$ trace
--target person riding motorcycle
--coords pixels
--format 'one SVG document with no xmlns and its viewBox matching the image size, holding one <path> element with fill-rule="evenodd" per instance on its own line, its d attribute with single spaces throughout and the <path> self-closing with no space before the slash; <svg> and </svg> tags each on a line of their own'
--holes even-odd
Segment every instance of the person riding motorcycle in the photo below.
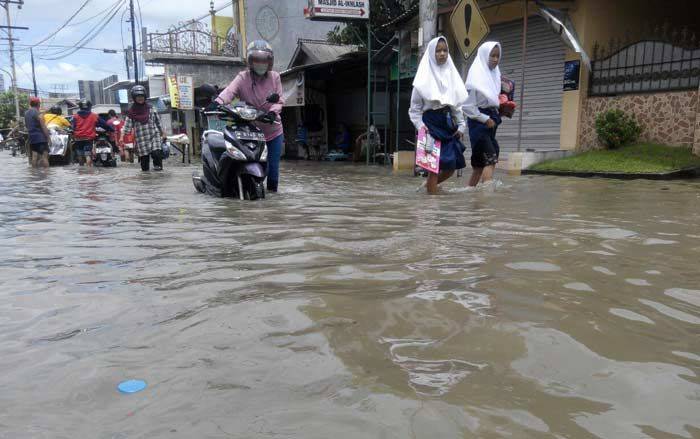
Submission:
<svg viewBox="0 0 700 439">
<path fill-rule="evenodd" d="M 145 87 L 136 84 L 130 91 L 133 103 L 128 111 L 126 120 L 120 136 L 122 142 L 124 135 L 133 133 L 135 148 L 141 165 L 142 171 L 148 171 L 150 166 L 150 159 L 153 159 L 154 170 L 158 171 L 162 170 L 163 165 L 162 144 L 166 137 L 161 125 L 160 119 L 158 115 L 146 101 L 147 95 Z"/>
<path fill-rule="evenodd" d="M 283 92 L 280 74 L 272 70 L 274 63 L 274 53 L 270 45 L 265 40 L 256 40 L 249 44 L 247 50 L 247 59 L 248 69 L 241 71 L 231 83 L 221 92 L 212 105 L 212 109 L 219 105 L 227 105 L 236 98 L 257 109 L 268 113 L 269 119 L 275 123 L 255 123 L 264 133 L 268 149 L 268 166 L 267 189 L 277 193 L 279 181 L 279 167 L 283 137 L 283 128 L 279 118 L 284 102 L 282 97 Z M 280 96 L 279 100 L 275 103 L 268 102 L 267 98 L 273 94 Z"/>
<path fill-rule="evenodd" d="M 51 128 L 52 126 L 57 128 L 61 130 L 65 130 L 71 128 L 71 124 L 66 118 L 62 116 L 62 109 L 58 106 L 52 106 L 47 113 L 43 114 L 44 121 L 47 127 Z"/>
<path fill-rule="evenodd" d="M 108 132 L 112 132 L 113 128 L 97 115 L 91 111 L 92 107 L 92 103 L 86 99 L 79 100 L 79 110 L 72 120 L 74 147 L 80 161 L 80 165 L 87 164 L 87 166 L 92 166 L 92 156 L 94 141 L 97 137 L 97 133 L 96 128 L 99 127 Z"/>
</svg>

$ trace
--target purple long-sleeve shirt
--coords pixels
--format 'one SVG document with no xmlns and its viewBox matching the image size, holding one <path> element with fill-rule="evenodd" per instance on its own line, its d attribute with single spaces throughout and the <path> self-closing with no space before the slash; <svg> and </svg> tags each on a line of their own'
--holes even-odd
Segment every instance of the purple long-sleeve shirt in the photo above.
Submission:
<svg viewBox="0 0 700 439">
<path fill-rule="evenodd" d="M 273 111 L 277 114 L 278 123 L 280 120 L 280 114 L 283 108 L 284 100 L 282 96 L 283 92 L 280 74 L 274 71 L 268 72 L 265 76 L 261 77 L 254 74 L 247 69 L 240 72 L 232 82 L 221 92 L 216 101 L 222 104 L 229 104 L 235 97 L 264 112 Z M 283 128 L 281 123 L 269 124 L 268 123 L 255 123 L 264 132 L 267 142 L 283 134 Z M 279 103 L 274 104 L 269 103 L 266 99 L 273 93 L 277 93 L 280 97 Z"/>
</svg>

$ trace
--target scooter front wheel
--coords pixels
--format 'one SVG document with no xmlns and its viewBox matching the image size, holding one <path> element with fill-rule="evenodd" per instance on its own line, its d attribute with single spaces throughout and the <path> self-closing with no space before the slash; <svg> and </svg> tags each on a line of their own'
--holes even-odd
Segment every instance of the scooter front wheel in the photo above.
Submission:
<svg viewBox="0 0 700 439">
<path fill-rule="evenodd" d="M 255 197 L 254 199 L 265 199 L 265 188 L 263 183 L 261 182 L 255 182 L 254 185 Z M 250 198 L 253 199 L 252 197 Z"/>
<path fill-rule="evenodd" d="M 243 179 L 243 185 L 244 198 L 252 201 L 265 198 L 265 190 L 263 182 L 259 182 L 252 177 L 248 176 Z"/>
</svg>

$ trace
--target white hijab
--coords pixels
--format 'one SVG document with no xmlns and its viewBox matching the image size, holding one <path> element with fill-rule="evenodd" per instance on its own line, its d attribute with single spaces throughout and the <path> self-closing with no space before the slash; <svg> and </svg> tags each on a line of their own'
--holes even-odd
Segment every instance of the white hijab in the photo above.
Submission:
<svg viewBox="0 0 700 439">
<path fill-rule="evenodd" d="M 436 58 L 436 48 L 439 41 L 442 40 L 447 44 L 445 37 L 439 37 L 430 41 L 418 67 L 416 75 L 413 82 L 413 86 L 425 101 L 436 101 L 443 105 L 447 105 L 458 108 L 467 100 L 467 92 L 461 77 L 454 64 L 449 54 L 446 62 L 442 65 L 438 64 Z"/>
<path fill-rule="evenodd" d="M 499 96 L 501 89 L 501 74 L 498 66 L 492 70 L 489 67 L 489 60 L 490 54 L 494 47 L 498 46 L 502 54 L 501 43 L 490 41 L 484 43 L 479 47 L 477 55 L 468 72 L 466 83 L 467 90 L 477 90 L 487 98 L 490 107 L 499 107 Z"/>
</svg>

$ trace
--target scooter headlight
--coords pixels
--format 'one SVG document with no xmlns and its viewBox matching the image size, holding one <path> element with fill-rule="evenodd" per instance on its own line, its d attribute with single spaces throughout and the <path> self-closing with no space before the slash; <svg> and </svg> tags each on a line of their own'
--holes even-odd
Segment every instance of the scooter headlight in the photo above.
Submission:
<svg viewBox="0 0 700 439">
<path fill-rule="evenodd" d="M 231 154 L 236 160 L 246 161 L 247 159 L 245 155 L 237 148 L 231 143 L 227 141 L 226 142 L 226 146 L 227 152 Z"/>
<path fill-rule="evenodd" d="M 257 110 L 253 108 L 244 107 L 237 110 L 239 115 L 242 119 L 250 121 L 254 121 L 256 119 L 257 115 Z"/>
<path fill-rule="evenodd" d="M 263 148 L 263 150 L 260 157 L 260 161 L 263 162 L 267 161 L 268 155 L 268 149 L 266 145 Z"/>
</svg>

